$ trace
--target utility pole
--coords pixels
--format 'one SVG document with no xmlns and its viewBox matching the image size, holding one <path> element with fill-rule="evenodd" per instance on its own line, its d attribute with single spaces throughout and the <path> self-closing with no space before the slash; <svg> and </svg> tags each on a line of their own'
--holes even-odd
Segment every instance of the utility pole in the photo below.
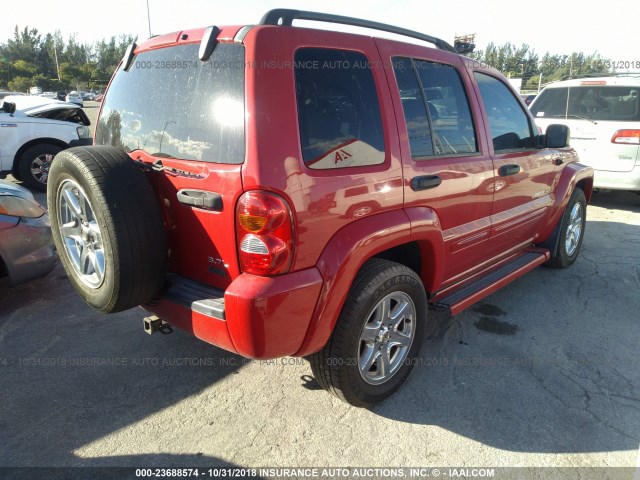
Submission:
<svg viewBox="0 0 640 480">
<path fill-rule="evenodd" d="M 60 82 L 61 80 L 59 68 L 59 66 L 57 54 L 57 50 L 55 42 L 55 38 L 54 37 L 53 43 L 54 55 L 56 66 L 56 68 L 58 80 Z"/>
<path fill-rule="evenodd" d="M 149 37 L 151 37 L 152 36 L 151 29 L 150 15 L 149 4 L 149 0 L 146 0 L 147 9 L 148 23 Z"/>
<path fill-rule="evenodd" d="M 537 93 L 540 93 L 541 88 L 542 76 L 542 71 L 539 75 L 539 80 L 538 89 Z"/>
</svg>

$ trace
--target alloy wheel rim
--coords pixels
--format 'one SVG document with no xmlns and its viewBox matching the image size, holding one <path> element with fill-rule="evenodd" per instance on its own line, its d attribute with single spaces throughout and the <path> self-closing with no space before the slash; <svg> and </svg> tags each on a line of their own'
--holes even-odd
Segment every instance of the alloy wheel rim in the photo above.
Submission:
<svg viewBox="0 0 640 480">
<path fill-rule="evenodd" d="M 367 316 L 367 320 L 361 332 L 358 350 L 358 365 L 360 373 L 364 381 L 372 385 L 378 385 L 387 381 L 396 374 L 406 360 L 415 335 L 416 325 L 416 311 L 415 306 L 410 296 L 403 292 L 394 292 L 381 299 Z"/>
<path fill-rule="evenodd" d="M 31 166 L 31 173 L 35 180 L 37 180 L 39 183 L 46 184 L 48 179 L 50 167 L 54 156 L 53 154 L 42 154 L 37 157 L 32 161 Z"/>
<path fill-rule="evenodd" d="M 583 225 L 582 227 L 583 219 L 583 211 L 581 203 L 576 203 L 571 210 L 565 242 L 565 248 L 568 255 L 573 256 L 577 249 L 582 235 Z"/>
<path fill-rule="evenodd" d="M 96 289 L 102 285 L 106 266 L 104 249 L 101 232 L 92 207 L 87 196 L 82 188 L 75 182 L 71 180 L 65 180 L 58 188 L 57 203 L 59 230 L 66 254 L 80 281 L 89 288 Z"/>
</svg>

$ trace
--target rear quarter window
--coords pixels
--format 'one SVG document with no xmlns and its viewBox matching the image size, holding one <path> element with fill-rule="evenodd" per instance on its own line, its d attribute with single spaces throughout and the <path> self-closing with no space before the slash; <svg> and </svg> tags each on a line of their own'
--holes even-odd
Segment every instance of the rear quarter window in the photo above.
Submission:
<svg viewBox="0 0 640 480">
<path fill-rule="evenodd" d="M 380 164 L 385 161 L 385 149 L 380 109 L 373 77 L 367 58 L 361 53 L 357 52 L 316 48 L 302 48 L 295 53 L 295 79 L 300 137 L 304 162 L 308 167 L 316 169 L 329 169 Z"/>
<path fill-rule="evenodd" d="M 128 71 L 119 70 L 110 85 L 96 129 L 96 144 L 117 146 L 127 151 L 143 150 L 155 156 L 220 163 L 240 164 L 244 161 L 245 116 L 244 109 L 244 47 L 239 44 L 219 43 L 207 62 L 199 61 L 197 44 L 183 45 L 153 50 L 137 55 Z"/>
</svg>

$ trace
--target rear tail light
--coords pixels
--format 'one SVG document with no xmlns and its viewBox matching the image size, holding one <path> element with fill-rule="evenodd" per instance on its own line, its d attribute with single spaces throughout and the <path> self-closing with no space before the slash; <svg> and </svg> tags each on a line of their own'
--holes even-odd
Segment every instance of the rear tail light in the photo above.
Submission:
<svg viewBox="0 0 640 480">
<path fill-rule="evenodd" d="M 623 129 L 615 132 L 611 140 L 612 143 L 623 144 L 640 145 L 640 130 L 634 129 Z"/>
<path fill-rule="evenodd" d="M 242 272 L 259 275 L 275 275 L 288 272 L 291 266 L 294 251 L 293 230 L 291 209 L 286 201 L 278 195 L 272 193 L 259 191 L 250 191 L 242 195 L 238 201 L 236 213 L 236 231 L 240 265 Z"/>
</svg>

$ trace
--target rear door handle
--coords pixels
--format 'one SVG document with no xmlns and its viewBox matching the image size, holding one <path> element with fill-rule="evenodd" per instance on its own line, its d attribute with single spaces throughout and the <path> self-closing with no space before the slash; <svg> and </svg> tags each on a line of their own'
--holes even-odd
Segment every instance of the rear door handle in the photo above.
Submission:
<svg viewBox="0 0 640 480">
<path fill-rule="evenodd" d="M 442 181 L 441 177 L 434 175 L 427 175 L 423 176 L 419 176 L 411 178 L 411 186 L 412 190 L 417 191 L 429 189 L 434 188 L 440 185 Z"/>
<path fill-rule="evenodd" d="M 182 189 L 177 192 L 177 198 L 180 203 L 209 210 L 222 211 L 222 196 L 216 193 L 200 190 L 186 189 Z"/>
<path fill-rule="evenodd" d="M 514 175 L 520 172 L 522 168 L 518 165 L 514 164 L 507 164 L 509 165 L 504 165 L 500 167 L 499 166 L 498 172 L 501 177 L 504 177 Z"/>
</svg>

